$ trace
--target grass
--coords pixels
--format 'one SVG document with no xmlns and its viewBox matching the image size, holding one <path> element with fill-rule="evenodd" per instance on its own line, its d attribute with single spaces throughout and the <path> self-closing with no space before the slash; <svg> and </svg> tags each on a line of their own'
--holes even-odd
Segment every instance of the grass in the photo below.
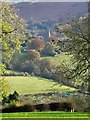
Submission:
<svg viewBox="0 0 90 120">
<path fill-rule="evenodd" d="M 4 78 L 6 79 L 6 80 L 9 86 L 9 89 L 8 94 L 11 93 L 16 90 L 16 91 L 20 93 L 19 94 L 23 95 L 21 94 L 31 94 L 44 93 L 53 92 L 57 91 L 55 92 L 59 91 L 62 92 L 69 91 L 73 91 L 76 89 L 66 86 L 61 85 L 63 86 L 61 86 L 57 83 L 56 83 L 51 80 L 46 79 L 38 77 L 26 76 L 25 77 L 21 76 L 9 76 Z"/>
<path fill-rule="evenodd" d="M 72 55 L 69 55 L 64 53 L 60 53 L 60 54 L 53 57 L 54 56 L 49 56 L 45 57 L 47 56 L 40 58 L 42 59 L 46 58 L 44 59 L 49 59 L 51 62 L 52 63 L 57 66 L 62 64 L 64 62 L 67 64 L 69 64 L 69 62 L 72 63 L 70 61 L 72 58 L 71 59 Z"/>
<path fill-rule="evenodd" d="M 24 118 L 2 118 L 2 120 L 37 120 L 35 119 L 40 120 L 90 120 L 90 119 L 86 118 L 26 118 L 22 117 Z"/>
<path fill-rule="evenodd" d="M 23 112 L 25 113 L 19 112 L 21 113 L 8 113 L 10 114 L 6 113 L 3 113 L 2 116 L 4 118 L 84 118 L 83 120 L 85 120 L 85 118 L 86 118 L 90 118 L 90 114 L 88 113 L 83 113 L 85 112 L 81 113 L 76 112 L 78 113 L 73 112 L 75 113 L 67 112 Z"/>
</svg>

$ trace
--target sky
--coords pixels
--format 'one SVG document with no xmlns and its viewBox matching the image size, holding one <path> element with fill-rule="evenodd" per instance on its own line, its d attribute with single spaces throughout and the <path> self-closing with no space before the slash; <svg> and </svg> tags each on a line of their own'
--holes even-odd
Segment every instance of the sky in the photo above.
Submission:
<svg viewBox="0 0 90 120">
<path fill-rule="evenodd" d="M 7 0 L 5 1 L 12 2 L 17 2 L 15 3 L 20 2 L 85 2 L 89 0 Z M 3 0 L 3 1 L 4 1 L 5 0 Z"/>
</svg>

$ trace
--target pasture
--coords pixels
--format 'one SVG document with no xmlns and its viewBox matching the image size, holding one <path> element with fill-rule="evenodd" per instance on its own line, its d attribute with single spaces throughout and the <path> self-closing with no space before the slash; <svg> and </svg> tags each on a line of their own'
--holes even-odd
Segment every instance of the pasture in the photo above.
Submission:
<svg viewBox="0 0 90 120">
<path fill-rule="evenodd" d="M 13 91 L 17 91 L 20 95 L 31 94 L 45 93 L 54 92 L 63 92 L 67 91 L 67 92 L 71 91 L 75 91 L 75 89 L 67 86 L 61 85 L 57 83 L 50 79 L 49 80 L 44 78 L 37 77 L 27 76 L 9 76 L 5 77 L 5 79 L 7 82 L 9 86 L 8 93 L 9 94 L 15 92 Z"/>
<path fill-rule="evenodd" d="M 69 61 L 71 61 L 73 56 L 72 55 L 68 55 L 68 53 L 60 53 L 60 54 L 53 57 L 54 56 L 49 56 L 41 57 L 41 59 L 46 59 L 50 60 L 51 63 L 57 66 L 62 64 L 64 62 L 67 64 L 71 64 L 71 62 Z"/>
</svg>

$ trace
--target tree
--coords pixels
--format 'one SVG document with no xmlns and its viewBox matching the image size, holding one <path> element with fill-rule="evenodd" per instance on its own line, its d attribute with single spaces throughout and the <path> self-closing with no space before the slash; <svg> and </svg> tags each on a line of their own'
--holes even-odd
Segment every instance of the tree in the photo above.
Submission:
<svg viewBox="0 0 90 120">
<path fill-rule="evenodd" d="M 2 42 L 1 40 L 0 43 L 2 47 L 2 62 L 7 66 L 5 67 L 9 68 L 11 59 L 12 59 L 12 56 L 16 53 L 14 52 L 19 51 L 21 46 L 20 46 L 23 42 L 25 39 L 25 35 L 24 30 L 25 32 L 26 25 L 25 21 L 19 16 L 17 12 L 14 8 L 13 5 L 9 5 L 8 3 L 4 2 L 2 2 L 2 10 L 1 8 L 2 16 L 2 34 L 0 34 L 0 38 L 2 38 Z"/>
<path fill-rule="evenodd" d="M 4 2 L 0 2 L 0 13 L 1 11 L 0 18 L 1 18 L 0 21 L 0 28 L 1 26 L 2 30 L 0 30 L 0 71 L 1 69 L 0 74 L 3 74 L 5 69 L 8 68 L 10 68 L 10 62 L 12 58 L 15 53 L 15 52 L 20 50 L 20 46 L 21 44 L 25 39 L 24 30 L 25 32 L 26 25 L 25 21 L 21 18 L 20 18 L 18 14 L 14 8 L 13 5 L 9 5 L 8 3 Z M 5 79 L 3 78 L 1 78 L 0 83 L 2 90 L 1 89 L 2 93 L 2 97 L 3 99 L 7 97 L 8 84 L 7 83 Z M 4 67 L 2 66 L 6 66 L 6 68 Z"/>
<path fill-rule="evenodd" d="M 67 49 L 68 47 L 67 52 L 69 51 L 73 56 L 72 60 L 74 65 L 74 68 L 72 69 L 67 77 L 69 79 L 75 79 L 75 78 L 79 80 L 81 80 L 81 86 L 79 87 L 83 88 L 84 86 L 84 88 L 90 92 L 90 78 L 89 74 L 90 64 L 90 58 L 89 54 L 90 50 L 90 35 L 88 34 L 88 30 L 90 27 L 89 18 L 90 20 L 90 12 L 88 15 L 77 20 L 72 20 L 72 22 L 65 25 L 68 25 L 64 28 L 61 24 L 61 26 L 58 26 L 58 29 L 61 34 L 63 31 L 64 35 L 66 35 L 69 39 L 67 40 L 67 44 L 68 43 L 66 47 Z M 82 85 L 83 87 L 81 87 Z M 87 87 L 88 85 L 88 89 Z M 69 68 L 68 69 L 69 71 Z"/>
<path fill-rule="evenodd" d="M 7 81 L 3 78 L 5 77 L 1 78 L 0 79 L 0 90 L 2 98 L 6 99 L 5 98 L 7 97 L 8 85 Z M 1 64 L 0 65 L 0 74 L 1 76 L 4 72 L 5 74 L 5 65 Z"/>
<path fill-rule="evenodd" d="M 41 70 L 40 70 L 39 66 L 34 65 L 33 72 L 35 75 L 40 76 L 41 74 Z"/>
<path fill-rule="evenodd" d="M 56 55 L 55 54 L 55 47 L 49 42 L 48 41 L 45 45 L 45 47 L 42 52 L 42 54 L 52 56 Z"/>
<path fill-rule="evenodd" d="M 50 71 L 46 68 L 44 68 L 41 73 L 42 77 L 50 79 L 52 75 Z"/>
<path fill-rule="evenodd" d="M 31 41 L 30 48 L 31 49 L 35 49 L 33 50 L 39 51 L 43 50 L 45 46 L 45 42 L 41 39 L 38 37 L 35 38 L 35 39 Z"/>
<path fill-rule="evenodd" d="M 40 57 L 40 53 L 35 50 L 32 50 L 32 49 L 28 51 L 28 59 L 31 60 L 38 60 Z"/>
</svg>

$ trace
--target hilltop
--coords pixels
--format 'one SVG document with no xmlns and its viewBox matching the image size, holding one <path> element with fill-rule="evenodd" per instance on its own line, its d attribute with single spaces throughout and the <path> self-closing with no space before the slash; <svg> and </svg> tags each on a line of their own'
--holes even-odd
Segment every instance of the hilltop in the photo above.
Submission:
<svg viewBox="0 0 90 120">
<path fill-rule="evenodd" d="M 32 4 L 29 2 L 22 2 L 14 4 L 15 8 L 19 10 L 19 14 L 25 19 L 28 21 L 32 18 L 36 21 L 45 21 L 50 19 L 50 20 L 54 19 L 53 20 L 61 19 L 65 20 L 68 16 L 68 14 L 72 14 L 74 16 L 78 17 L 83 16 L 87 13 L 88 9 L 88 4 L 84 2 L 36 2 L 33 4 Z"/>
</svg>

